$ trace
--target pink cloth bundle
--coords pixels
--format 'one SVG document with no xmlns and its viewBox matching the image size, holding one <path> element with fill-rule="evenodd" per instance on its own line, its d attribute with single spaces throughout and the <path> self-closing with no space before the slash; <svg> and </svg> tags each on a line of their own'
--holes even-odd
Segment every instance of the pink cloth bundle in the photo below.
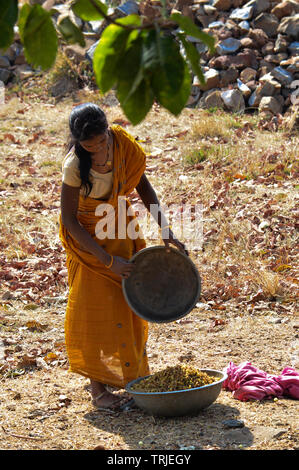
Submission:
<svg viewBox="0 0 299 470">
<path fill-rule="evenodd" d="M 287 396 L 295 399 L 299 399 L 299 373 L 294 369 L 290 367 L 285 367 L 280 375 L 276 376 L 268 374 L 267 373 L 252 366 L 250 362 L 244 362 L 237 366 L 231 361 L 228 366 L 224 369 L 228 377 L 223 383 L 222 387 L 227 390 L 233 391 L 234 398 L 244 401 L 251 400 L 260 400 L 273 397 L 278 397 Z"/>
</svg>

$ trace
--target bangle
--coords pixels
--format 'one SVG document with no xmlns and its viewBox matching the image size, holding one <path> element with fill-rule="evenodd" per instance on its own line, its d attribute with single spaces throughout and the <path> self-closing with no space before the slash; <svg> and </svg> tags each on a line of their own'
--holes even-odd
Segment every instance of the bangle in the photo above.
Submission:
<svg viewBox="0 0 299 470">
<path fill-rule="evenodd" d="M 112 255 L 110 255 L 111 257 L 111 261 L 109 265 L 108 266 L 104 264 L 104 266 L 108 269 L 110 269 L 112 266 L 114 259 Z"/>
</svg>

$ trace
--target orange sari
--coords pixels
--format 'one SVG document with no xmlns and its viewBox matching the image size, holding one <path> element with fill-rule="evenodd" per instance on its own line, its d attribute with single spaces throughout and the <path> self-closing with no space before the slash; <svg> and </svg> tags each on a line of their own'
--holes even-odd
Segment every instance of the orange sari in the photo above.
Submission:
<svg viewBox="0 0 299 470">
<path fill-rule="evenodd" d="M 59 235 L 67 255 L 67 261 L 69 294 L 66 311 L 65 328 L 66 347 L 70 365 L 69 370 L 102 383 L 122 388 L 130 381 L 149 373 L 148 361 L 145 348 L 148 335 L 148 324 L 131 310 L 123 295 L 121 278 L 103 265 L 95 256 L 84 250 L 63 225 L 60 217 Z M 113 126 L 114 142 L 113 183 L 112 193 L 108 201 L 79 197 L 79 204 L 77 216 L 79 222 L 89 233 L 109 254 L 129 259 L 138 251 L 147 245 L 141 235 L 134 240 L 126 234 L 124 238 L 118 236 L 118 196 L 125 198 L 127 208 L 131 206 L 127 198 L 137 185 L 145 169 L 145 153 L 130 135 L 119 126 Z M 107 203 L 114 207 L 115 213 L 115 238 L 98 239 L 95 233 L 97 224 L 102 218 L 96 215 L 96 209 L 102 209 L 98 206 Z M 126 210 L 125 217 L 126 228 L 133 221 L 138 232 L 139 227 L 135 215 Z"/>
</svg>

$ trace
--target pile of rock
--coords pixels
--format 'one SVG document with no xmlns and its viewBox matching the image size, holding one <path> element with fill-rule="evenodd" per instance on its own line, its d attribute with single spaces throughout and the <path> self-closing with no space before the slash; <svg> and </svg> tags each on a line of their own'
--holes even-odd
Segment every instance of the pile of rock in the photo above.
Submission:
<svg viewBox="0 0 299 470">
<path fill-rule="evenodd" d="M 241 112 L 247 109 L 257 109 L 275 114 L 287 111 L 295 102 L 296 85 L 299 89 L 299 4 L 297 0 L 288 0 L 281 2 L 277 0 L 228 0 L 198 0 L 197 4 L 193 3 L 190 7 L 194 19 L 207 32 L 213 35 L 216 39 L 216 53 L 212 58 L 201 43 L 194 41 L 197 48 L 201 53 L 201 63 L 206 81 L 206 85 L 202 86 L 195 77 L 189 105 L 208 108 L 219 107 L 236 112 Z"/>
<path fill-rule="evenodd" d="M 34 74 L 34 72 L 30 66 L 27 63 L 24 55 L 23 48 L 18 38 L 16 33 L 15 41 L 7 50 L 2 52 L 2 56 L 0 50 L 0 81 L 6 85 L 14 79 L 18 78 L 22 80 Z"/>
<path fill-rule="evenodd" d="M 201 85 L 195 76 L 193 80 L 192 92 L 187 106 L 209 108 L 219 107 L 234 112 L 243 112 L 249 108 L 276 114 L 285 112 L 299 99 L 296 95 L 299 88 L 299 6 L 298 0 L 177 0 L 174 9 L 179 10 L 188 15 L 206 32 L 214 36 L 216 40 L 216 52 L 211 56 L 205 45 L 195 38 L 189 37 L 201 54 L 201 64 L 206 81 L 206 85 Z M 35 73 L 26 62 L 17 31 L 15 41 L 2 56 L 0 50 L 0 81 L 7 85 L 15 76 L 23 79 Z M 72 20 L 84 33 L 88 46 L 84 49 L 77 46 L 67 46 L 65 51 L 69 57 L 78 63 L 87 58 L 91 61 L 95 46 L 107 24 L 105 20 L 88 22 L 76 17 L 71 10 Z M 107 12 L 115 18 L 133 13 L 145 13 L 139 9 L 149 7 L 150 0 L 143 0 L 138 4 L 133 0 L 128 0 L 121 5 Z M 60 0 L 40 0 L 47 8 L 56 10 L 52 18 L 56 22 L 59 16 L 69 12 L 68 2 L 64 3 Z"/>
</svg>

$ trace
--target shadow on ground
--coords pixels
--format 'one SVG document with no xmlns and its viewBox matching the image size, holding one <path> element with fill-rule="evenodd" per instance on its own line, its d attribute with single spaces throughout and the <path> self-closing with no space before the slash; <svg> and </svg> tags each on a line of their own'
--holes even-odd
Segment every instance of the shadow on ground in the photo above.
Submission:
<svg viewBox="0 0 299 470">
<path fill-rule="evenodd" d="M 196 416 L 169 418 L 151 416 L 138 409 L 119 413 L 113 413 L 104 411 L 94 411 L 87 413 L 84 417 L 91 425 L 106 433 L 115 434 L 116 439 L 123 440 L 126 449 L 137 450 L 149 450 L 153 449 L 160 450 L 174 449 L 181 450 L 185 448 L 203 449 L 210 448 L 231 449 L 251 447 L 254 439 L 250 430 L 245 426 L 238 428 L 226 428 L 223 421 L 231 419 L 238 419 L 239 413 L 237 408 L 217 403 L 213 403 L 209 408 L 202 411 Z"/>
</svg>

